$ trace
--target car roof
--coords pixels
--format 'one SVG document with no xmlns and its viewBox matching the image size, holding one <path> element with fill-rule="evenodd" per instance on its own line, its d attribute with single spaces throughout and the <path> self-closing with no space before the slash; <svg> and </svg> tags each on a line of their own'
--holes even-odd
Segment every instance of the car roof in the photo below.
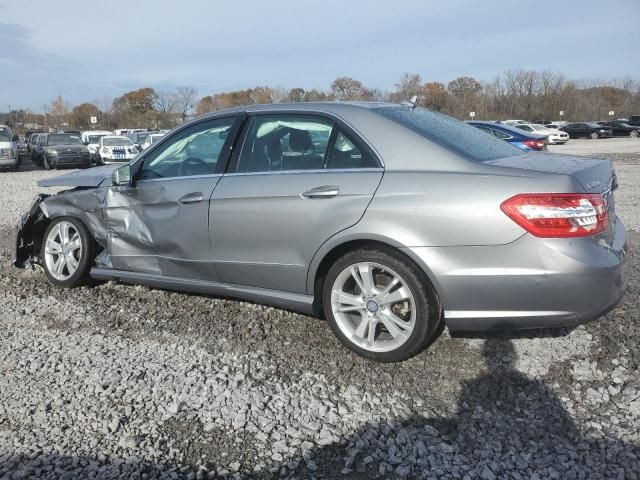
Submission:
<svg viewBox="0 0 640 480">
<path fill-rule="evenodd" d="M 326 101 L 322 102 L 302 102 L 271 104 L 258 104 L 221 110 L 203 115 L 199 119 L 235 113 L 269 112 L 288 111 L 311 111 L 309 112 L 319 111 L 337 114 L 350 110 L 364 109 L 367 110 L 384 107 L 401 107 L 401 104 L 384 102 L 362 101 Z"/>
</svg>

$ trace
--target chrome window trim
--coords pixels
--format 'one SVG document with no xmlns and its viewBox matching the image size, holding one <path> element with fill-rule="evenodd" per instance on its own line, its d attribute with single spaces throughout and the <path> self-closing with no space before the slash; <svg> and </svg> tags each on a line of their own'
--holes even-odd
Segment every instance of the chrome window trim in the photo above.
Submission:
<svg viewBox="0 0 640 480">
<path fill-rule="evenodd" d="M 376 167 L 374 168 L 361 168 L 339 169 L 320 169 L 298 170 L 273 171 L 253 172 L 237 172 L 225 173 L 224 176 L 247 176 L 270 175 L 282 175 L 319 174 L 344 173 L 373 172 L 384 172 L 384 168 L 380 167 Z"/>
<path fill-rule="evenodd" d="M 167 177 L 150 179 L 145 179 L 139 180 L 135 183 L 159 182 L 160 181 L 187 179 L 213 178 L 221 177 L 223 174 L 208 174 L 204 175 L 200 175 L 180 176 Z"/>
</svg>

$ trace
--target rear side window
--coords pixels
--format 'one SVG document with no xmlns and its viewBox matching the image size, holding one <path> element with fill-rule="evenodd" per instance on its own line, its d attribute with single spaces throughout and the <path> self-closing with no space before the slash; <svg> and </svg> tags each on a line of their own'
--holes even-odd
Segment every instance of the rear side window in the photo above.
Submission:
<svg viewBox="0 0 640 480">
<path fill-rule="evenodd" d="M 381 107 L 372 110 L 380 115 L 404 126 L 432 141 L 469 159 L 481 162 L 504 157 L 524 154 L 521 150 L 500 139 L 488 135 L 474 127 L 446 115 L 422 108 L 392 107 Z"/>
<path fill-rule="evenodd" d="M 377 160 L 351 136 L 332 121 L 324 117 L 312 115 L 260 115 L 253 118 L 244 143 L 237 167 L 237 172 L 269 172 L 330 169 L 334 170 L 372 168 L 378 167 Z"/>
</svg>

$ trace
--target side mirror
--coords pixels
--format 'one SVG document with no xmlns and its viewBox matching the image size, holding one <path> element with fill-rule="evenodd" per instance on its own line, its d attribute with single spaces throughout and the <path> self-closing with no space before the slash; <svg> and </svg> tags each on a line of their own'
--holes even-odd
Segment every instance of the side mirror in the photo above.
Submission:
<svg viewBox="0 0 640 480">
<path fill-rule="evenodd" d="M 19 141 L 19 139 L 18 135 L 13 135 L 12 141 L 15 142 Z"/>
<path fill-rule="evenodd" d="M 86 141 L 82 143 L 85 145 L 89 145 L 90 142 L 88 141 Z"/>
<path fill-rule="evenodd" d="M 112 176 L 112 183 L 117 186 L 127 186 L 131 185 L 131 168 L 129 164 L 127 164 L 120 167 L 113 171 Z"/>
</svg>

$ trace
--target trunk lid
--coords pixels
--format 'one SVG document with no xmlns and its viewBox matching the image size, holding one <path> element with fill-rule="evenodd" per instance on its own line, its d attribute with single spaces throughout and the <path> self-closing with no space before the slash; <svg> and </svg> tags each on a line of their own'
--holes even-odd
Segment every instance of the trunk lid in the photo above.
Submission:
<svg viewBox="0 0 640 480">
<path fill-rule="evenodd" d="M 605 159 L 600 159 L 558 154 L 542 154 L 538 153 L 519 156 L 501 158 L 487 161 L 482 163 L 501 167 L 525 169 L 535 171 L 570 175 L 578 181 L 588 193 L 602 193 L 615 187 L 614 171 L 610 161 Z"/>
</svg>

